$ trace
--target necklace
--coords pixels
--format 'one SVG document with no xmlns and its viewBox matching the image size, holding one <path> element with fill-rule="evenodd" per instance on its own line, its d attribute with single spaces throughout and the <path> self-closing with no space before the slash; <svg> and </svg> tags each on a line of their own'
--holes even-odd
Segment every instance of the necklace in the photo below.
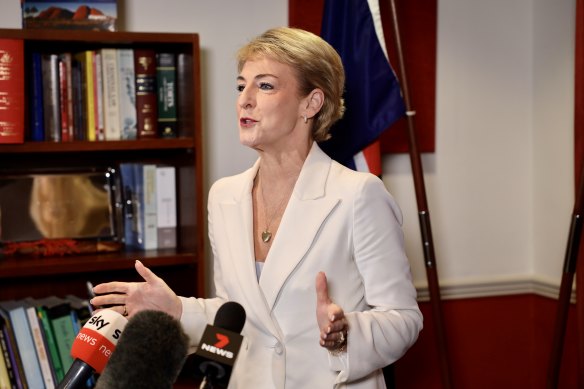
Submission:
<svg viewBox="0 0 584 389">
<path fill-rule="evenodd" d="M 268 244 L 271 239 L 273 234 L 270 230 L 270 226 L 273 221 L 278 213 L 282 210 L 287 198 L 289 198 L 285 193 L 278 205 L 274 210 L 270 218 L 268 218 L 267 209 L 263 187 L 262 185 L 260 188 L 260 193 L 262 198 L 264 211 L 264 218 L 266 223 L 266 227 L 261 233 L 261 238 L 264 243 Z"/>
</svg>

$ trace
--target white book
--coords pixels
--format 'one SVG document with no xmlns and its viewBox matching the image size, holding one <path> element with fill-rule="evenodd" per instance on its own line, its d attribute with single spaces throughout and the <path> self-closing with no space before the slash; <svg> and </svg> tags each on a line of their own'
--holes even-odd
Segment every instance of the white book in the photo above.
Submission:
<svg viewBox="0 0 584 389">
<path fill-rule="evenodd" d="M 176 231 L 177 229 L 177 212 L 176 189 L 176 172 L 174 166 L 157 166 L 156 171 L 156 188 L 157 210 L 157 239 L 159 248 L 177 248 L 177 243 Z"/>
<path fill-rule="evenodd" d="M 96 51 L 94 57 L 94 101 L 95 116 L 96 132 L 96 140 L 102 141 L 107 139 L 105 137 L 104 121 L 103 86 L 103 66 L 101 58 L 102 56 L 100 51 Z"/>
<path fill-rule="evenodd" d="M 103 94 L 102 98 L 103 104 L 105 140 L 121 140 L 120 115 L 118 76 L 117 49 L 111 48 L 103 48 L 101 52 L 102 76 Z"/>
<path fill-rule="evenodd" d="M 135 191 L 137 199 L 136 210 L 136 216 L 138 219 L 138 229 L 137 246 L 142 249 L 147 250 L 157 249 L 157 226 L 156 203 L 156 165 L 152 164 L 143 164 L 139 163 L 135 165 L 134 175 L 135 183 Z"/>
<path fill-rule="evenodd" d="M 136 103 L 135 80 L 134 57 L 133 49 L 117 49 L 119 103 L 121 139 L 129 140 L 133 140 L 137 138 L 137 118 Z"/>
<path fill-rule="evenodd" d="M 26 311 L 31 333 L 35 347 L 36 354 L 38 359 L 42 375 L 45 385 L 45 389 L 51 389 L 55 388 L 55 383 L 48 355 L 48 350 L 46 349 L 36 309 L 33 302 L 27 301 Z"/>
</svg>

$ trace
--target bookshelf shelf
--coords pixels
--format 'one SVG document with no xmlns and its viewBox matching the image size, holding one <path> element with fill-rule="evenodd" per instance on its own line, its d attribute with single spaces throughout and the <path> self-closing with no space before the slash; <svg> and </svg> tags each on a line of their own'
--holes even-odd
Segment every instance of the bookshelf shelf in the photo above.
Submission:
<svg viewBox="0 0 584 389">
<path fill-rule="evenodd" d="M 44 297 L 50 295 L 76 294 L 83 297 L 86 293 L 85 282 L 131 281 L 140 279 L 134 269 L 134 260 L 139 259 L 161 277 L 180 295 L 205 296 L 204 270 L 205 222 L 203 199 L 203 171 L 199 35 L 194 33 L 125 32 L 0 29 L 0 39 L 23 40 L 25 81 L 25 133 L 30 131 L 31 66 L 32 52 L 51 53 L 76 52 L 109 48 L 151 49 L 157 52 L 173 53 L 186 59 L 181 73 L 177 72 L 177 81 L 188 93 L 182 102 L 183 108 L 178 117 L 179 122 L 177 138 L 155 139 L 51 142 L 47 141 L 26 141 L 21 144 L 0 144 L 0 175 L 23 174 L 46 170 L 73 169 L 98 169 L 117 166 L 121 163 L 132 162 L 152 163 L 176 167 L 177 233 L 177 248 L 141 251 L 123 249 L 119 252 L 45 257 L 0 256 L 0 300 Z"/>
</svg>

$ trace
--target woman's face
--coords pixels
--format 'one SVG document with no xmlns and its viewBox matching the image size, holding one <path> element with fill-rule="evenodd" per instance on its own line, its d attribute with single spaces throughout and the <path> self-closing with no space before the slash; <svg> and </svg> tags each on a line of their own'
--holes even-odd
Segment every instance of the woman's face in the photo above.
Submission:
<svg viewBox="0 0 584 389">
<path fill-rule="evenodd" d="M 263 150 L 270 148 L 284 148 L 288 149 L 298 142 L 305 144 L 309 135 L 309 131 L 302 118 L 306 108 L 306 99 L 299 97 L 298 83 L 293 69 L 289 66 L 268 58 L 260 58 L 253 60 L 249 60 L 245 63 L 237 80 L 237 87 L 239 94 L 236 107 L 238 115 L 240 140 L 242 144 L 256 149 Z"/>
</svg>

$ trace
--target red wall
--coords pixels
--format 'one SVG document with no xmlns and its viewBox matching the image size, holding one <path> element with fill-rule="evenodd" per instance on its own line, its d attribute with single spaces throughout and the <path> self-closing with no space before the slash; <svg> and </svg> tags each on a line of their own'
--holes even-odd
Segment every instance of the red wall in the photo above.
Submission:
<svg viewBox="0 0 584 389">
<path fill-rule="evenodd" d="M 454 388 L 491 389 L 519 388 L 536 389 L 545 387 L 546 378 L 556 313 L 556 300 L 534 295 L 506 296 L 442 301 Z M 429 302 L 422 302 L 420 306 L 424 315 L 424 328 L 417 342 L 395 366 L 395 382 L 398 389 L 442 388 L 431 311 Z M 577 356 L 575 318 L 575 307 L 571 305 L 563 356 L 559 389 L 577 388 Z"/>
</svg>

